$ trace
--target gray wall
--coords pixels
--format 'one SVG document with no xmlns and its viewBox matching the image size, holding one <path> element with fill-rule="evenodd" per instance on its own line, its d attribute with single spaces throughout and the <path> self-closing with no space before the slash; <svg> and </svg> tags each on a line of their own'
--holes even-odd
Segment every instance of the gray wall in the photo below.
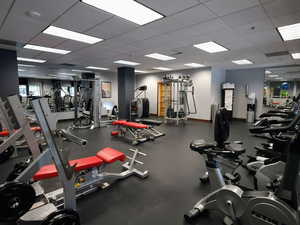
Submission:
<svg viewBox="0 0 300 225">
<path fill-rule="evenodd" d="M 225 83 L 226 81 L 226 70 L 217 68 L 212 68 L 211 86 L 211 104 L 221 105 L 221 89 L 222 83 Z"/>
<path fill-rule="evenodd" d="M 265 71 L 262 67 L 257 69 L 249 69 L 227 70 L 226 73 L 226 82 L 234 83 L 236 86 L 234 93 L 233 116 L 235 118 L 246 119 L 247 100 L 245 88 L 247 84 L 249 89 L 249 94 L 254 92 L 256 94 L 257 104 L 257 111 L 256 115 L 258 119 L 258 117 L 263 111 L 263 95 L 264 81 Z"/>
<path fill-rule="evenodd" d="M 195 95 L 197 111 L 197 114 L 190 115 L 191 118 L 201 119 L 206 120 L 210 120 L 211 93 L 211 72 L 210 68 L 203 68 L 197 69 L 174 71 L 142 75 L 136 75 L 136 83 L 137 87 L 143 85 L 147 85 L 148 89 L 147 94 L 148 99 L 149 97 L 150 107 L 150 113 L 157 114 L 157 83 L 162 80 L 162 77 L 167 74 L 190 75 L 194 82 L 195 90 Z"/>
</svg>

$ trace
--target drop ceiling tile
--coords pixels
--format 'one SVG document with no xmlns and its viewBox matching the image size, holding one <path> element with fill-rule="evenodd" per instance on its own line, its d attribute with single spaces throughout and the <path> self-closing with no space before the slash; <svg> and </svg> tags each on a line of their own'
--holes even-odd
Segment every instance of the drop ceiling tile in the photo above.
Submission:
<svg viewBox="0 0 300 225">
<path fill-rule="evenodd" d="M 52 53 L 44 52 L 40 52 L 37 56 L 36 54 L 36 58 L 43 59 L 47 60 L 47 61 L 51 59 L 61 58 L 63 56 L 61 55 L 60 55 Z"/>
<path fill-rule="evenodd" d="M 6 19 L 4 24 L 0 31 L 0 38 L 10 40 L 26 43 L 49 25 L 53 21 L 76 2 L 76 0 L 63 0 L 65 1 L 57 0 L 46 1 L 34 0 L 28 0 L 24 1 L 15 1 L 11 11 Z M 26 12 L 31 11 L 31 10 L 39 12 L 41 14 L 40 18 L 33 18 L 26 15 Z"/>
<path fill-rule="evenodd" d="M 285 45 L 284 45 L 282 41 L 275 41 L 271 42 L 258 44 L 255 45 L 256 48 L 263 53 L 269 53 L 281 51 L 286 51 L 287 49 Z"/>
<path fill-rule="evenodd" d="M 30 44 L 42 46 L 49 47 L 54 47 L 65 41 L 65 39 L 41 33 L 39 35 L 34 38 L 30 41 Z"/>
<path fill-rule="evenodd" d="M 272 21 L 266 20 L 264 21 L 255 22 L 253 23 L 240 26 L 234 27 L 233 30 L 237 35 L 250 35 L 254 33 L 267 31 L 271 31 L 275 29 L 275 28 L 271 22 Z"/>
<path fill-rule="evenodd" d="M 168 16 L 184 10 L 196 5 L 200 3 L 195 0 L 183 0 L 185 1 L 179 0 L 171 0 L 173 1 L 167 0 L 161 0 L 157 1 L 149 0 L 140 0 L 137 2 L 139 2 L 166 16 Z"/>
<path fill-rule="evenodd" d="M 285 43 L 289 51 L 294 52 L 300 52 L 300 40 L 292 40 L 294 41 L 290 41 Z"/>
<path fill-rule="evenodd" d="M 255 6 L 257 7 L 254 7 L 247 9 L 222 17 L 221 18 L 224 22 L 227 25 L 233 28 L 235 28 L 238 26 L 245 26 L 243 25 L 251 24 L 262 21 L 266 21 L 270 19 L 266 16 L 266 15 L 263 10 L 260 6 Z"/>
<path fill-rule="evenodd" d="M 106 39 L 108 39 L 123 33 L 128 32 L 137 28 L 139 26 L 131 22 L 125 20 L 119 17 L 114 17 L 94 27 L 86 32 L 87 34 L 99 37 Z"/>
<path fill-rule="evenodd" d="M 278 27 L 292 24 L 299 23 L 300 23 L 300 11 L 297 11 L 299 12 L 289 14 L 289 15 L 280 16 L 276 17 L 272 17 L 272 20 L 275 26 Z"/>
<path fill-rule="evenodd" d="M 298 0 L 272 0 L 274 1 L 267 2 L 263 4 L 263 6 L 265 9 L 267 13 L 271 18 L 276 17 L 288 15 L 295 13 L 298 11 L 300 11 L 300 1 Z"/>
<path fill-rule="evenodd" d="M 29 49 L 19 48 L 18 47 L 17 52 L 18 57 L 33 58 L 37 55 L 39 54 L 39 52 L 30 50 Z"/>
<path fill-rule="evenodd" d="M 83 32 L 87 30 L 108 19 L 113 17 L 112 14 L 106 12 L 95 8 L 86 4 L 79 2 L 77 4 L 70 9 L 55 22 L 54 25 L 63 28 L 68 29 L 79 32 Z"/>
<path fill-rule="evenodd" d="M 76 51 L 76 50 L 90 46 L 89 44 L 79 42 L 70 40 L 67 40 L 56 46 L 54 47 L 61 49 L 72 51 Z"/>
<path fill-rule="evenodd" d="M 219 16 L 222 16 L 227 15 L 234 12 L 249 8 L 255 6 L 259 4 L 257 1 L 241 0 L 212 0 L 204 4 L 206 5 L 206 6 Z"/>
<path fill-rule="evenodd" d="M 7 15 L 8 11 L 10 8 L 13 2 L 13 0 L 4 0 L 6 1 L 1 1 L 0 4 L 0 25 L 2 24 L 3 20 L 4 20 L 6 15 Z"/>
<path fill-rule="evenodd" d="M 248 41 L 255 45 L 260 44 L 268 43 L 273 42 L 280 42 L 281 40 L 281 39 L 278 33 L 274 30 L 271 31 L 257 32 L 250 35 L 251 34 L 247 34 L 243 36 L 241 35 L 243 39 Z"/>
</svg>

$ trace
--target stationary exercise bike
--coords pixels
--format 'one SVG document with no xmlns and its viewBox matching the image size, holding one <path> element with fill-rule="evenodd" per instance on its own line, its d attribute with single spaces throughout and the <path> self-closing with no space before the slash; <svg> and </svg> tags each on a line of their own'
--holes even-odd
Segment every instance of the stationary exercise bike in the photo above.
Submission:
<svg viewBox="0 0 300 225">
<path fill-rule="evenodd" d="M 287 159 L 282 180 L 279 188 L 276 192 L 264 191 L 244 191 L 239 187 L 235 185 L 226 185 L 218 164 L 216 160 L 217 156 L 236 155 L 242 154 L 239 152 L 225 150 L 217 151 L 212 149 L 211 145 L 206 144 L 203 140 L 194 141 L 192 150 L 207 156 L 206 165 L 209 175 L 211 184 L 215 184 L 212 192 L 200 200 L 189 212 L 184 215 L 186 221 L 191 222 L 205 211 L 210 211 L 215 210 L 219 212 L 223 215 L 223 222 L 227 225 L 235 224 L 246 225 L 299 225 L 299 203 L 297 187 L 299 178 L 300 160 L 300 152 L 298 148 L 300 144 L 300 133 L 299 130 L 290 141 L 287 151 Z"/>
</svg>

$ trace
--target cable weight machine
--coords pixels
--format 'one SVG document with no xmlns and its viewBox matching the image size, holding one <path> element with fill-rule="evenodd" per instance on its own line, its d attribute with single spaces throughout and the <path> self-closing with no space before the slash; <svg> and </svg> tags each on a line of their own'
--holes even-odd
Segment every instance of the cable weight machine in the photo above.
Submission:
<svg viewBox="0 0 300 225">
<path fill-rule="evenodd" d="M 164 97 L 164 103 L 167 107 L 165 115 L 165 123 L 168 123 L 170 121 L 175 121 L 177 126 L 180 122 L 186 121 L 188 116 L 192 114 L 197 114 L 197 109 L 195 101 L 194 92 L 194 86 L 193 81 L 189 75 L 165 75 L 163 79 L 163 85 L 170 86 L 171 90 L 171 97 Z M 193 111 L 191 109 L 190 105 L 190 101 L 192 101 Z"/>
</svg>

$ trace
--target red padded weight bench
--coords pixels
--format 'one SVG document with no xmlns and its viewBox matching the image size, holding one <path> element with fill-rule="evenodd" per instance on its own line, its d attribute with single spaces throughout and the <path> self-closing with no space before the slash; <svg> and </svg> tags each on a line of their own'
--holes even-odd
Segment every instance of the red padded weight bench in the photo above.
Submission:
<svg viewBox="0 0 300 225">
<path fill-rule="evenodd" d="M 112 130 L 111 135 L 114 136 L 121 136 L 126 138 L 131 141 L 134 145 L 154 139 L 149 133 L 147 130 L 149 129 L 149 126 L 141 123 L 131 122 L 130 122 L 123 120 L 119 120 L 115 121 L 111 124 L 117 126 L 117 129 L 119 130 L 113 131 Z"/>
<path fill-rule="evenodd" d="M 92 156 L 78 159 L 69 161 L 69 166 L 74 166 L 75 164 L 74 170 L 77 172 L 84 170 L 87 170 L 92 168 L 99 167 L 104 164 L 108 164 L 113 163 L 117 161 L 122 161 L 123 163 L 126 159 L 126 155 L 123 153 L 111 148 L 104 148 L 97 153 L 96 156 Z M 42 180 L 50 178 L 57 177 L 58 176 L 58 172 L 55 165 L 53 163 L 49 165 L 44 166 L 34 175 L 33 179 L 36 181 Z"/>
</svg>

